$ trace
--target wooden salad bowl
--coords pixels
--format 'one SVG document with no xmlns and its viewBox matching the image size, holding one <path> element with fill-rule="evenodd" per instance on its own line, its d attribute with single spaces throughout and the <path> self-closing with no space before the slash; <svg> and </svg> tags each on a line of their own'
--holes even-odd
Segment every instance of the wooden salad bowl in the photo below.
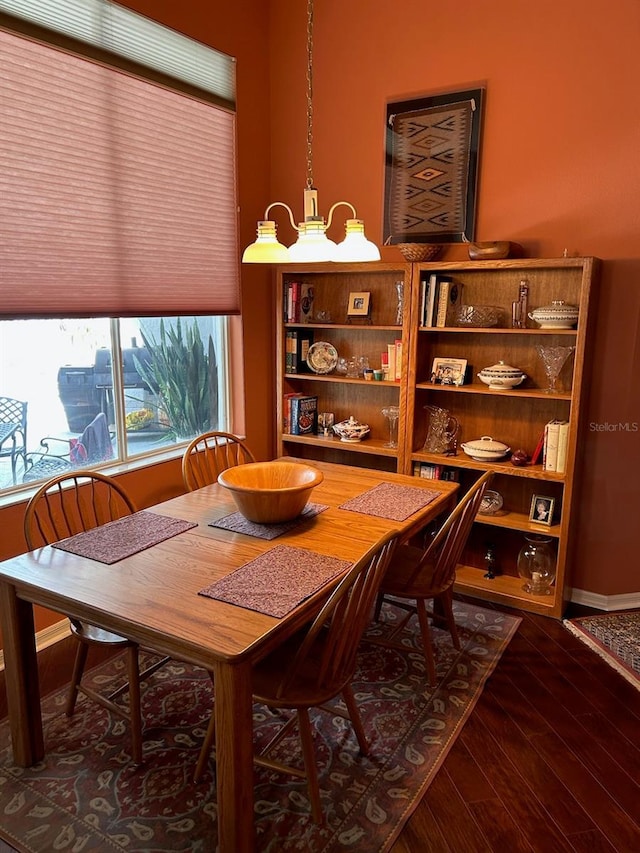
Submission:
<svg viewBox="0 0 640 853">
<path fill-rule="evenodd" d="M 231 492 L 239 512 L 247 519 L 256 523 L 265 524 L 281 523 L 292 520 L 301 514 L 309 499 L 313 489 L 323 481 L 324 475 L 318 470 L 308 465 L 281 460 L 250 463 L 228 468 L 219 475 L 218 482 Z"/>
</svg>

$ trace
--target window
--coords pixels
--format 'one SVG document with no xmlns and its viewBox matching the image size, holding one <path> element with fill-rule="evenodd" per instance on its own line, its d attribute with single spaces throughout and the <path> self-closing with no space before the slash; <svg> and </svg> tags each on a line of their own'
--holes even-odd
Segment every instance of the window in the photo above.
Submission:
<svg viewBox="0 0 640 853">
<path fill-rule="evenodd" d="M 0 321 L 0 439 L 9 422 L 17 425 L 16 408 L 6 420 L 2 417 L 2 398 L 26 403 L 26 426 L 16 431 L 16 454 L 11 455 L 13 434 L 0 447 L 0 477 L 0 491 L 26 486 L 68 470 L 153 456 L 210 428 L 229 430 L 229 403 L 226 356 L 226 317 L 176 317 L 172 318 L 128 318 L 117 320 L 102 318 Z M 107 428 L 104 433 L 91 435 L 95 423 Z M 113 366 L 122 365 L 119 375 L 113 376 Z M 113 353 L 120 351 L 120 358 L 113 359 Z"/>
<path fill-rule="evenodd" d="M 229 429 L 226 315 L 240 312 L 235 167 L 235 67 L 232 59 L 106 0 L 0 0 L 0 39 L 3 57 L 0 105 L 0 491 L 42 478 L 58 464 L 87 465 L 86 442 L 105 450 L 103 462 L 155 453 L 208 428 Z M 16 408 L 10 403 L 4 416 L 2 399 L 26 402 L 26 426 L 12 427 Z"/>
</svg>

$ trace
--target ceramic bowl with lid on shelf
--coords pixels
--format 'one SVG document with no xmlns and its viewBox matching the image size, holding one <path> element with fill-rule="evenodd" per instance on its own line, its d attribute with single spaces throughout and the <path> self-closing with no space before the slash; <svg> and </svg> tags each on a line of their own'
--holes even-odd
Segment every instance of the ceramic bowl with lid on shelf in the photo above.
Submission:
<svg viewBox="0 0 640 853">
<path fill-rule="evenodd" d="M 501 360 L 496 364 L 482 369 L 477 375 L 480 380 L 488 386 L 490 390 L 509 390 L 521 384 L 528 376 L 518 368 L 506 364 Z"/>
<path fill-rule="evenodd" d="M 466 455 L 477 461 L 497 461 L 503 458 L 510 452 L 511 448 L 502 442 L 495 440 L 490 436 L 482 436 L 482 438 L 463 443 L 461 446 Z"/>
<path fill-rule="evenodd" d="M 340 437 L 341 441 L 346 442 L 355 443 L 360 441 L 368 435 L 370 431 L 369 425 L 361 423 L 351 415 L 350 418 L 334 425 L 334 432 Z"/>
<path fill-rule="evenodd" d="M 569 329 L 574 327 L 578 320 L 579 312 L 578 306 L 568 304 L 561 300 L 555 300 L 550 305 L 539 307 L 528 313 L 529 318 L 538 323 L 541 328 L 546 328 Z"/>
</svg>

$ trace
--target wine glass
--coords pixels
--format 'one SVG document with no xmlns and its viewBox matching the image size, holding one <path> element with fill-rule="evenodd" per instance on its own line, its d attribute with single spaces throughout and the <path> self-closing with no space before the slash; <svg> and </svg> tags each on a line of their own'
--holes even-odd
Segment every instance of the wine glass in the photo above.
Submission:
<svg viewBox="0 0 640 853">
<path fill-rule="evenodd" d="M 389 422 L 389 440 L 382 446 L 390 448 L 398 448 L 397 434 L 398 430 L 399 406 L 390 406 L 382 409 L 382 413 Z"/>
<path fill-rule="evenodd" d="M 575 346 L 553 346 L 537 345 L 536 348 L 538 355 L 542 361 L 548 383 L 548 387 L 544 389 L 545 393 L 558 393 L 557 383 L 559 375 L 564 365 L 567 360 L 575 350 Z"/>
</svg>

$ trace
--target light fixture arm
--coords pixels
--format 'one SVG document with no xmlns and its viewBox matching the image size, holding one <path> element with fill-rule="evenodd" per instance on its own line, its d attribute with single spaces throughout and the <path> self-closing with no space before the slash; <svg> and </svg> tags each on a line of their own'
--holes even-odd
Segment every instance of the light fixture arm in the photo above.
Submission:
<svg viewBox="0 0 640 853">
<path fill-rule="evenodd" d="M 332 218 L 334 210 L 340 205 L 344 205 L 350 208 L 352 212 L 354 220 L 357 218 L 357 213 L 355 207 L 350 203 L 346 201 L 338 201 L 332 205 L 330 209 L 328 214 L 327 225 L 327 229 L 331 226 Z"/>
<path fill-rule="evenodd" d="M 269 212 L 275 207 L 279 206 L 284 208 L 287 210 L 292 228 L 296 231 L 300 231 L 297 225 L 296 225 L 292 209 L 285 203 L 277 201 L 268 205 L 265 211 L 264 219 L 265 221 L 269 220 Z"/>
</svg>

